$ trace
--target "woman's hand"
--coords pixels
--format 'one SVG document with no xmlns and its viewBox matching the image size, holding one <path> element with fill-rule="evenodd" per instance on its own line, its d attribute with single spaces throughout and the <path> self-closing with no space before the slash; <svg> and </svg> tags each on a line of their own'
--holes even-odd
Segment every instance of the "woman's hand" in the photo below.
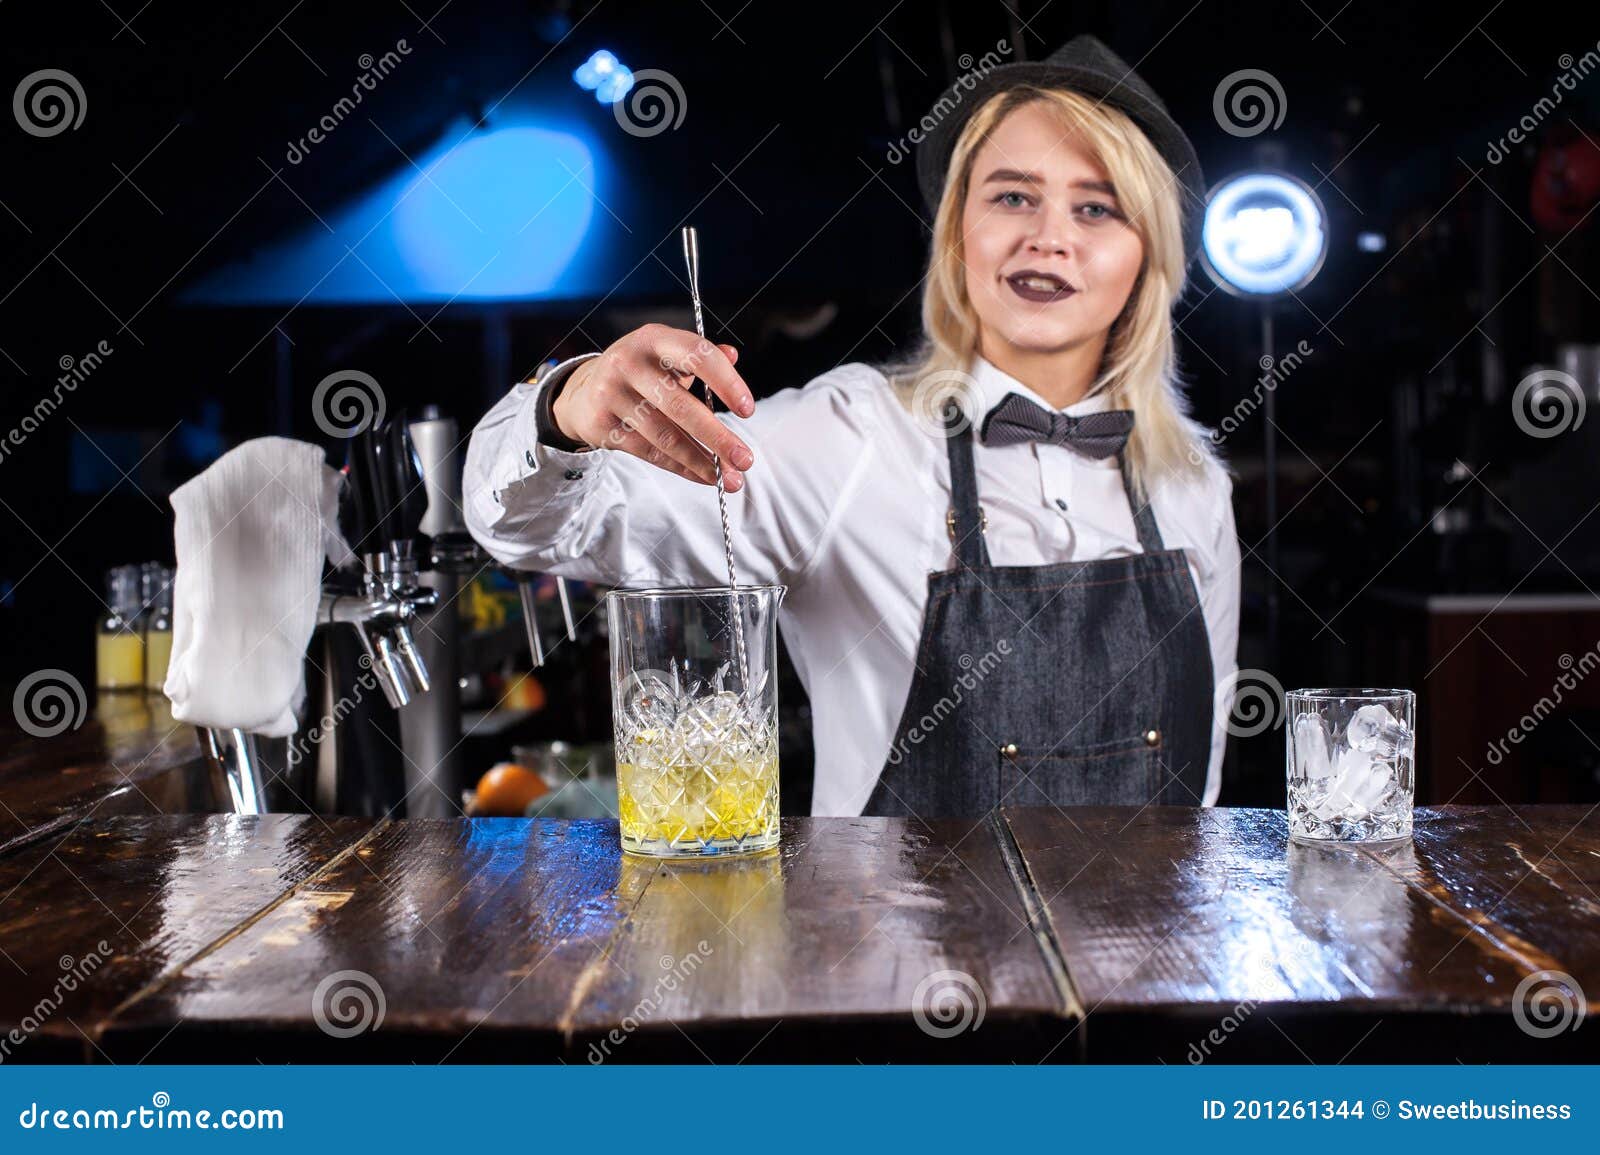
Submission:
<svg viewBox="0 0 1600 1155">
<path fill-rule="evenodd" d="M 584 362 L 573 371 L 552 404 L 551 415 L 562 435 L 592 446 L 622 450 L 677 475 L 709 485 L 716 481 L 712 452 L 721 457 L 725 488 L 732 493 L 742 487 L 742 474 L 755 462 L 750 448 L 716 418 L 689 389 L 697 378 L 706 382 L 732 413 L 746 418 L 755 412 L 752 393 L 733 367 L 738 353 L 732 346 L 714 345 L 696 334 L 650 323 L 625 335 L 597 357 Z"/>
</svg>

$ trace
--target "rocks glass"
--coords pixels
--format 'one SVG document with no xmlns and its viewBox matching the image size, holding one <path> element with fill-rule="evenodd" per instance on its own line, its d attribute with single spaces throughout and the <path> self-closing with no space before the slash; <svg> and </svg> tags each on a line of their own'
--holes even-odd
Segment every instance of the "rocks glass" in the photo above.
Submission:
<svg viewBox="0 0 1600 1155">
<path fill-rule="evenodd" d="M 1412 831 L 1415 747 L 1415 693 L 1399 689 L 1336 688 L 1294 690 L 1286 694 L 1287 796 L 1290 837 L 1306 843 L 1389 841 L 1409 837 Z"/>
</svg>

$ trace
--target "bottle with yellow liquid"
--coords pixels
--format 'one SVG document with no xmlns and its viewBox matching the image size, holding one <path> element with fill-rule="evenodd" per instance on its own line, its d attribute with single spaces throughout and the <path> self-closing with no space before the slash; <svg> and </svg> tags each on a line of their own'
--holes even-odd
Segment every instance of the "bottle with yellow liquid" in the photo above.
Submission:
<svg viewBox="0 0 1600 1155">
<path fill-rule="evenodd" d="M 139 618 L 141 609 L 141 581 L 140 566 L 129 565 L 112 568 L 106 578 L 107 602 L 111 612 L 100 619 L 97 632 L 96 659 L 96 686 L 104 690 L 142 689 L 144 685 L 145 649 Z"/>
<path fill-rule="evenodd" d="M 148 562 L 143 568 L 142 577 L 144 602 L 146 607 L 143 617 L 144 655 L 145 669 L 144 684 L 148 690 L 161 691 L 167 675 L 172 645 L 172 592 L 173 570 L 159 562 Z"/>
</svg>

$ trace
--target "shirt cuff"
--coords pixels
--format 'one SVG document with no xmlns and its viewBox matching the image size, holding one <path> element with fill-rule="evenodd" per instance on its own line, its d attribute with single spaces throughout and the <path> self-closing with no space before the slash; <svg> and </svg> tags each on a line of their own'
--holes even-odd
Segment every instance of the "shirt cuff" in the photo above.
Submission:
<svg viewBox="0 0 1600 1155">
<path fill-rule="evenodd" d="M 542 445 L 571 453 L 583 452 L 593 448 L 582 441 L 567 437 L 560 430 L 553 417 L 553 400 L 577 365 L 599 354 L 585 354 L 551 366 L 534 378 L 539 386 L 534 405 L 534 423 L 536 439 Z"/>
<path fill-rule="evenodd" d="M 588 447 L 569 449 L 554 445 L 541 435 L 543 423 L 550 421 L 547 398 L 552 388 L 563 383 L 578 364 L 600 354 L 594 353 L 581 355 L 540 371 L 533 382 L 517 386 L 525 395 L 512 424 L 511 443 L 515 457 L 508 475 L 502 480 L 499 493 L 513 492 L 540 470 L 554 469 L 569 483 L 586 481 L 601 465 L 605 456 Z M 563 438 L 555 431 L 564 446 L 578 444 Z"/>
</svg>

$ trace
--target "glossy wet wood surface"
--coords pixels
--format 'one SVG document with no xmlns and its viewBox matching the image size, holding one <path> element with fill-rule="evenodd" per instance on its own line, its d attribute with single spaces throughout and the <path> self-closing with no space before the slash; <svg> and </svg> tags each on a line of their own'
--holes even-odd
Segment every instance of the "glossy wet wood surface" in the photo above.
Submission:
<svg viewBox="0 0 1600 1155">
<path fill-rule="evenodd" d="M 498 819 L 440 820 L 390 822 L 332 868 L 319 874 L 116 1020 L 104 1043 L 115 1057 L 154 1047 L 160 1061 L 200 1059 L 212 1051 L 221 1035 L 247 1039 L 251 1059 L 305 1061 L 318 1056 L 367 1061 L 551 1061 L 562 1054 L 564 1026 L 584 975 L 623 924 L 644 879 L 624 874 L 614 825 Z M 383 1017 L 378 1029 L 333 1039 L 324 1028 L 341 1031 L 359 1021 L 365 1007 L 374 1019 L 381 999 Z"/>
<path fill-rule="evenodd" d="M 0 1048 L 11 1042 L 10 1061 L 103 1059 L 96 1042 L 100 1026 L 122 1005 L 181 973 L 186 966 L 346 852 L 373 824 L 372 820 L 275 815 L 256 818 L 187 816 L 93 820 L 0 857 Z M 6 1036 L 14 1028 L 26 1039 L 18 1044 Z"/>
<path fill-rule="evenodd" d="M 1051 933 L 1086 1015 L 1078 1049 L 1088 1061 L 1305 1061 L 1316 1062 L 1567 1060 L 1600 1058 L 1600 1036 L 1571 1029 L 1543 1037 L 1519 1027 L 1514 1011 L 1519 984 L 1532 976 L 1520 1002 L 1535 1033 L 1558 1021 L 1560 999 L 1575 1007 L 1582 996 L 1558 976 L 1570 976 L 1582 992 L 1600 992 L 1600 821 L 1584 807 L 1452 807 L 1417 811 L 1414 839 L 1386 847 L 1292 845 L 1281 811 L 1150 807 L 1007 811 L 1006 818 L 1048 914 Z"/>
<path fill-rule="evenodd" d="M 702 865 L 623 858 L 613 823 L 510 820 L 387 821 L 286 816 L 93 817 L 0 855 L 1 1029 L 24 1031 L 6 1061 L 713 1061 L 1316 1061 L 1600 1061 L 1595 1029 L 1545 1031 L 1565 982 L 1600 992 L 1600 820 L 1580 806 L 1420 810 L 1415 840 L 1385 849 L 1288 845 L 1282 812 L 1189 808 L 1010 810 L 977 824 L 867 819 L 786 819 L 781 850 L 762 858 Z M 92 953 L 96 964 L 67 992 L 59 981 Z M 1520 1004 L 1515 993 L 1531 976 L 1558 974 Z"/>
<path fill-rule="evenodd" d="M 63 830 L 84 817 L 217 810 L 195 727 L 173 720 L 168 699 L 157 693 L 88 691 L 83 716 L 68 702 L 63 713 L 29 715 L 35 725 L 45 725 L 44 737 L 22 731 L 15 713 L 5 714 L 0 730 L 0 852 Z M 77 727 L 70 724 L 74 717 L 82 718 Z"/>
<path fill-rule="evenodd" d="M 624 1052 L 685 1061 L 780 1061 L 798 1056 L 846 1062 L 917 1056 L 922 1062 L 998 1058 L 1037 1061 L 1061 1039 L 1066 1005 L 1009 870 L 999 822 L 911 824 L 882 818 L 786 821 L 780 852 L 736 864 L 638 863 L 631 859 L 623 867 L 639 897 L 607 953 L 592 964 L 572 1017 L 576 1048 L 589 1061 Z M 920 1006 L 931 1029 L 948 1030 L 965 1014 L 975 1022 L 980 998 L 984 1005 L 980 1026 L 935 1039 L 920 1030 L 912 1008 Z M 629 1016 L 642 1023 L 624 1044 L 611 1045 L 609 1029 Z"/>
<path fill-rule="evenodd" d="M 843 1061 L 903 1056 L 929 1044 L 911 1013 L 921 983 L 945 971 L 969 975 L 967 995 L 987 1000 L 982 1028 L 927 1056 L 936 1059 L 1019 1053 L 1042 1056 L 1062 1034 L 1057 1015 L 1065 1008 L 1002 857 L 997 823 L 962 841 L 883 820 L 786 820 L 781 851 L 750 859 L 702 865 L 623 858 L 615 823 L 505 820 L 394 822 L 373 834 L 356 850 L 114 1019 L 100 1042 L 113 1059 L 149 1054 L 162 1061 L 203 1058 L 223 1039 L 250 1039 L 250 1059 L 307 1061 L 320 1056 L 418 1062 L 645 1060 L 777 1061 L 802 1055 Z M 384 1001 L 381 1029 L 331 1041 L 311 1008 L 330 1020 L 342 988 L 351 1014 Z"/>
</svg>

